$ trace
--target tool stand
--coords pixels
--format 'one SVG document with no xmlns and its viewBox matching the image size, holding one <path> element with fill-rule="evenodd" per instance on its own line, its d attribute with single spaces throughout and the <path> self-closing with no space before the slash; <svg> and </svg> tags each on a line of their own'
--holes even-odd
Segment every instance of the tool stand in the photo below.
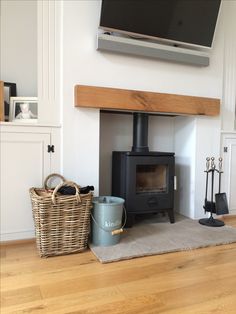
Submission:
<svg viewBox="0 0 236 314">
<path fill-rule="evenodd" d="M 206 186 L 205 199 L 205 203 L 203 207 L 205 210 L 205 212 L 210 212 L 210 217 L 208 218 L 203 218 L 199 220 L 200 224 L 212 227 L 219 227 L 224 226 L 224 222 L 213 217 L 213 213 L 216 213 L 216 205 L 213 198 L 214 196 L 214 176 L 216 172 L 220 174 L 221 176 L 222 170 L 221 172 L 222 166 L 222 158 L 219 158 L 219 171 L 216 167 L 214 162 L 215 158 L 213 157 L 210 159 L 208 156 L 206 159 L 206 170 L 203 172 L 206 172 Z M 208 179 L 210 173 L 211 175 L 211 197 L 210 201 L 207 200 L 208 186 Z"/>
</svg>

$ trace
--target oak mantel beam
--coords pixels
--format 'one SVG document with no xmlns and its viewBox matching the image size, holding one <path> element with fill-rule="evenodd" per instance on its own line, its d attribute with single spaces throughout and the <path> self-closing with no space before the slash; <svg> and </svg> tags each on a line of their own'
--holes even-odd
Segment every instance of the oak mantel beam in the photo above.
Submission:
<svg viewBox="0 0 236 314">
<path fill-rule="evenodd" d="M 122 89 L 81 85 L 75 85 L 75 107 L 96 108 L 110 110 L 133 111 L 155 112 L 182 115 L 202 115 L 215 116 L 219 115 L 220 109 L 220 99 L 192 96 L 161 93 L 133 90 Z"/>
</svg>

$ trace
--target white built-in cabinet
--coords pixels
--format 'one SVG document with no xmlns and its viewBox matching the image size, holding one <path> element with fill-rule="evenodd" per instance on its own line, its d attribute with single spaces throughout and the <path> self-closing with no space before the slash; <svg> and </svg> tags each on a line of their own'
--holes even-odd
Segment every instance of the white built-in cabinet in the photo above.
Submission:
<svg viewBox="0 0 236 314">
<path fill-rule="evenodd" d="M 224 188 L 227 195 L 230 214 L 236 214 L 236 192 L 235 194 L 236 188 L 236 132 L 231 132 L 233 133 L 223 133 L 222 136 L 222 154 L 224 162 L 224 166 L 223 183 Z"/>
<path fill-rule="evenodd" d="M 32 216 L 32 212 L 29 194 L 29 187 L 42 187 L 45 179 L 48 174 L 55 172 L 60 173 L 60 127 L 17 125 L 11 125 L 7 122 L 0 125 L 0 142 L 1 154 L 0 153 L 1 180 L 1 241 L 30 238 L 34 237 L 34 228 Z"/>
</svg>

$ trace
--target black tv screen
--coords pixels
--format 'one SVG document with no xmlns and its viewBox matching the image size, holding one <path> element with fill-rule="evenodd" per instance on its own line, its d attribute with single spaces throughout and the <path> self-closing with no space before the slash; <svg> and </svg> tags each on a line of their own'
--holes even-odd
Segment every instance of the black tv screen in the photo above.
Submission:
<svg viewBox="0 0 236 314">
<path fill-rule="evenodd" d="M 101 9 L 100 28 L 110 31 L 115 31 L 131 35 L 140 35 L 144 37 L 167 40 L 177 43 L 183 43 L 200 46 L 211 47 L 220 6 L 221 0 L 103 0 Z"/>
</svg>

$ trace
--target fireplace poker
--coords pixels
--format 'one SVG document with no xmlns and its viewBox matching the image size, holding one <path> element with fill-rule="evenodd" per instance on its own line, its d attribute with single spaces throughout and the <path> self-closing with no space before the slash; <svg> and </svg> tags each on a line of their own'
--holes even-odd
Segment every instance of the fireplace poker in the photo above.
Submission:
<svg viewBox="0 0 236 314">
<path fill-rule="evenodd" d="M 209 167 L 210 169 L 210 159 L 208 156 L 206 159 L 206 171 L 205 169 L 206 175 L 206 185 L 205 196 L 205 200 L 204 205 L 205 213 L 206 213 L 208 205 L 207 207 L 207 202 L 208 204 L 207 200 L 208 186 Z"/>
</svg>

